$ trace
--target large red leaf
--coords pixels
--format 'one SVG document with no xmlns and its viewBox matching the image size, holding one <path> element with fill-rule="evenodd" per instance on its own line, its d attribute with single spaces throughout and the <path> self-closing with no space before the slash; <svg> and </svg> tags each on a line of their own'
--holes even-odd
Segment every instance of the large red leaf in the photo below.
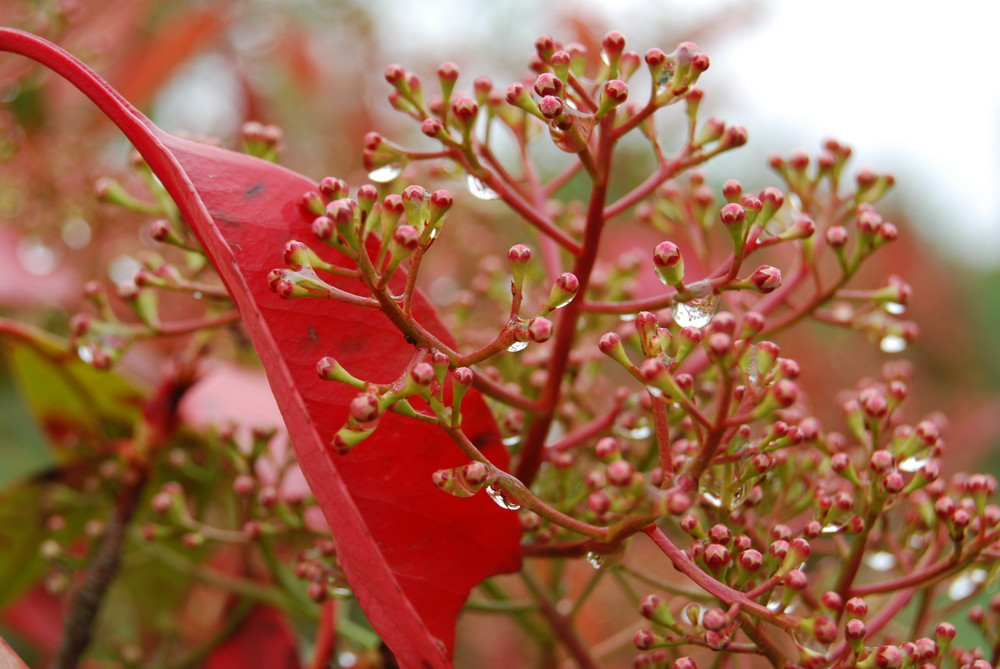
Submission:
<svg viewBox="0 0 1000 669">
<path fill-rule="evenodd" d="M 317 187 L 311 180 L 285 169 L 243 155 L 178 139 L 159 130 L 86 67 L 57 47 L 25 33 L 0 29 L 0 48 L 31 57 L 63 75 L 93 100 L 126 134 L 168 190 L 203 245 L 242 314 L 246 328 L 263 363 L 303 471 L 331 527 L 344 571 L 368 618 L 404 667 L 448 667 L 456 616 L 472 586 L 489 575 L 517 570 L 520 560 L 520 530 L 516 515 L 493 504 L 485 495 L 459 500 L 437 490 L 430 481 L 433 470 L 461 465 L 464 458 L 436 427 L 394 415 L 386 415 L 375 434 L 344 457 L 333 453 L 326 445 L 348 415 L 346 407 L 355 390 L 317 378 L 314 365 L 322 356 L 333 356 L 356 376 L 381 383 L 398 377 L 413 350 L 380 312 L 328 301 L 307 299 L 284 301 L 268 290 L 268 271 L 280 265 L 284 243 L 293 238 L 309 239 L 309 223 L 297 204 L 302 194 Z M 471 438 L 497 466 L 506 467 L 508 459 L 489 411 L 479 396 L 471 393 L 463 402 L 463 425 Z M 413 314 L 427 328 L 446 340 L 450 339 L 425 299 L 418 299 Z"/>
</svg>

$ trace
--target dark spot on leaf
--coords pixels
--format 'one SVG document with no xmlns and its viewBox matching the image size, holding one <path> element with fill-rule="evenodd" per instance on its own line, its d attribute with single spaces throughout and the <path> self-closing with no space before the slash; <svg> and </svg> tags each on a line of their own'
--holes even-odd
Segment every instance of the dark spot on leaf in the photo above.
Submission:
<svg viewBox="0 0 1000 669">
<path fill-rule="evenodd" d="M 245 198 L 248 199 L 255 197 L 263 191 L 266 186 L 262 183 L 255 185 L 247 190 L 244 195 Z"/>
<path fill-rule="evenodd" d="M 313 325 L 308 325 L 308 334 L 311 340 L 315 343 L 319 344 L 319 337 Z"/>
<path fill-rule="evenodd" d="M 408 335 L 404 335 L 404 339 L 407 343 L 411 345 L 415 345 L 417 343 L 415 339 Z"/>
</svg>

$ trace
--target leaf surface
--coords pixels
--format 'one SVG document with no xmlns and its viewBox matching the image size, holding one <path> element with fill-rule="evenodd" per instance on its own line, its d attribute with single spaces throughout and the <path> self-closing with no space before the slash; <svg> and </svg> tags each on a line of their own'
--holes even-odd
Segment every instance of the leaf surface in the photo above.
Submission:
<svg viewBox="0 0 1000 669">
<path fill-rule="evenodd" d="M 207 252 L 240 311 L 252 341 L 264 365 L 303 472 L 332 529 L 341 566 L 372 625 L 390 647 L 403 667 L 449 667 L 456 617 L 472 586 L 490 575 L 517 570 L 520 563 L 520 528 L 516 514 L 500 509 L 484 495 L 459 500 L 437 490 L 430 481 L 434 470 L 462 465 L 464 458 L 437 427 L 388 414 L 374 435 L 344 457 L 326 446 L 347 415 L 347 406 L 355 390 L 317 378 L 314 365 L 323 356 L 333 356 L 355 375 L 378 383 L 393 380 L 405 367 L 413 351 L 394 327 L 377 311 L 319 300 L 284 301 L 268 289 L 267 272 L 281 265 L 282 249 L 289 239 L 309 239 L 309 221 L 297 205 L 302 195 L 317 185 L 299 174 L 247 156 L 178 139 L 162 132 L 84 65 L 59 48 L 19 31 L 0 30 L 0 48 L 26 55 L 57 71 L 83 91 L 122 129 L 166 187 Z M 469 393 L 463 403 L 463 425 L 472 440 L 495 465 L 505 468 L 509 461 L 490 413 L 478 393 Z M 414 316 L 429 330 L 450 341 L 428 303 L 421 297 L 414 306 Z"/>
</svg>

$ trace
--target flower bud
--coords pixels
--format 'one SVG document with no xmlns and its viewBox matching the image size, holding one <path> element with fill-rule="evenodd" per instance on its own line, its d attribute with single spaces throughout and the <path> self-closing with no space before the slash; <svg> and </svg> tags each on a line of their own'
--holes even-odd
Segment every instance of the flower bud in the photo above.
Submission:
<svg viewBox="0 0 1000 669">
<path fill-rule="evenodd" d="M 774 267 L 767 265 L 762 265 L 753 273 L 749 279 L 750 283 L 762 293 L 766 294 L 772 292 L 781 285 L 782 278 L 780 270 Z"/>
<path fill-rule="evenodd" d="M 673 242 L 665 241 L 657 245 L 654 250 L 653 256 L 654 268 L 659 278 L 665 285 L 674 286 L 682 284 L 684 272 L 684 263 L 679 248 Z"/>
<path fill-rule="evenodd" d="M 564 273 L 558 277 L 551 290 L 547 301 L 542 310 L 542 315 L 551 311 L 562 307 L 569 303 L 576 295 L 579 289 L 579 281 L 575 275 L 571 273 Z"/>
<path fill-rule="evenodd" d="M 530 340 L 536 343 L 541 343 L 550 339 L 554 332 L 554 327 L 551 321 L 542 317 L 536 317 L 529 322 L 528 329 L 528 336 Z"/>
<path fill-rule="evenodd" d="M 643 617 L 656 623 L 668 627 L 675 626 L 676 622 L 666 602 L 657 595 L 652 594 L 643 597 L 640 603 L 640 612 Z"/>
</svg>

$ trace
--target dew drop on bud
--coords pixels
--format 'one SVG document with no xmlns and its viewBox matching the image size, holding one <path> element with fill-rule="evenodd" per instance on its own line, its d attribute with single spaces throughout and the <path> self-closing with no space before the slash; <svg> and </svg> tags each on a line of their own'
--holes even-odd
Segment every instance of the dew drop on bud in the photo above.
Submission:
<svg viewBox="0 0 1000 669">
<path fill-rule="evenodd" d="M 912 456 L 899 463 L 898 468 L 900 471 L 911 472 L 916 472 L 923 468 L 924 465 L 928 463 L 928 459 L 915 456 Z"/>
<path fill-rule="evenodd" d="M 603 567 L 604 561 L 604 556 L 591 551 L 586 554 L 585 558 L 589 565 L 595 569 L 599 570 Z"/>
<path fill-rule="evenodd" d="M 885 310 L 890 314 L 899 315 L 904 313 L 906 309 L 905 305 L 899 303 L 893 302 L 889 302 L 884 305 Z"/>
<path fill-rule="evenodd" d="M 374 169 L 368 173 L 368 178 L 373 181 L 380 183 L 387 183 L 399 177 L 403 170 L 403 164 L 398 162 L 393 162 Z"/>
<path fill-rule="evenodd" d="M 671 310 L 674 320 L 680 327 L 690 327 L 701 328 L 708 324 L 718 309 L 719 303 L 718 296 L 711 295 L 684 302 L 676 302 L 672 305 Z"/>
<path fill-rule="evenodd" d="M 90 346 L 79 346 L 77 349 L 77 356 L 84 362 L 88 364 L 92 364 L 94 359 L 93 350 Z"/>
<path fill-rule="evenodd" d="M 524 341 L 515 341 L 508 346 L 507 351 L 512 353 L 519 352 L 523 350 L 528 347 L 528 342 Z"/>
<path fill-rule="evenodd" d="M 883 337 L 880 342 L 880 347 L 883 352 L 890 353 L 898 353 L 904 351 L 907 346 L 906 339 L 897 335 L 891 334 Z"/>
<path fill-rule="evenodd" d="M 491 485 L 486 487 L 486 492 L 495 503 L 502 508 L 508 510 L 518 510 L 521 506 L 509 498 L 508 498 L 505 492 L 502 488 Z"/>
<path fill-rule="evenodd" d="M 482 200 L 494 200 L 499 198 L 498 193 L 491 189 L 481 180 L 471 175 L 467 176 L 467 184 L 469 192 L 474 196 Z"/>
</svg>

